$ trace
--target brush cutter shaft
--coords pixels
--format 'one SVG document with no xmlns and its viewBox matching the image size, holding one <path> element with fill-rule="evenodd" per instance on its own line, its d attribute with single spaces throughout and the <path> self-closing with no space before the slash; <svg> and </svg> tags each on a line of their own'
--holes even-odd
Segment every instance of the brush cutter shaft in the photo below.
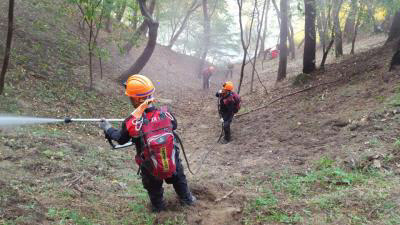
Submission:
<svg viewBox="0 0 400 225">
<path fill-rule="evenodd" d="M 79 119 L 71 118 L 70 121 L 73 122 L 100 122 L 103 120 L 101 119 Z M 122 122 L 126 119 L 105 119 L 106 121 L 111 122 Z"/>
</svg>

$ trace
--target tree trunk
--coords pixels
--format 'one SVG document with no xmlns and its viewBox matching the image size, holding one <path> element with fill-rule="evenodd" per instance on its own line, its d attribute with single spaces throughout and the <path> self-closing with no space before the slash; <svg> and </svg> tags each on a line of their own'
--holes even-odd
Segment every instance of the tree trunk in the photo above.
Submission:
<svg viewBox="0 0 400 225">
<path fill-rule="evenodd" d="M 244 75 L 244 69 L 246 61 L 247 56 L 247 52 L 246 45 L 244 39 L 244 34 L 242 20 L 242 8 L 243 0 L 237 0 L 237 2 L 239 10 L 239 16 L 240 34 L 242 47 L 244 52 L 244 56 L 242 60 L 241 68 L 240 77 L 238 88 L 238 94 L 240 94 L 241 87 Z"/>
<path fill-rule="evenodd" d="M 108 16 L 108 19 L 107 17 L 105 28 L 106 32 L 111 33 L 112 31 L 112 20 L 111 16 L 112 15 Z"/>
<path fill-rule="evenodd" d="M 104 12 L 105 18 L 105 31 L 109 33 L 113 32 L 112 31 L 112 17 L 111 15 L 113 6 L 113 2 L 109 0 L 104 0 L 106 1 L 103 1 L 102 11 Z"/>
<path fill-rule="evenodd" d="M 294 30 L 292 25 L 291 18 L 292 17 L 290 14 L 288 21 L 289 32 L 288 30 L 289 38 L 289 47 L 291 54 L 291 59 L 295 59 L 296 57 L 296 51 L 294 39 Z"/>
<path fill-rule="evenodd" d="M 200 64 L 199 65 L 198 73 L 201 78 L 205 79 L 205 76 L 202 77 L 202 72 L 206 59 L 209 47 L 210 35 L 210 21 L 208 9 L 208 0 L 202 0 L 203 14 L 203 26 L 204 28 L 203 45 Z"/>
<path fill-rule="evenodd" d="M 14 8 L 14 4 L 15 6 L 14 0 L 9 0 L 8 20 L 8 27 L 6 44 L 5 53 L 3 61 L 2 69 L 0 75 L 0 96 L 3 92 L 5 83 L 5 74 L 6 74 L 9 62 L 11 48 L 13 28 Z"/>
<path fill-rule="evenodd" d="M 277 80 L 278 82 L 283 80 L 286 78 L 287 60 L 287 49 L 288 29 L 288 0 L 281 0 L 280 5 L 281 22 L 280 31 L 280 45 L 279 49 L 280 51 L 279 66 Z"/>
<path fill-rule="evenodd" d="M 159 23 L 153 19 L 149 11 L 146 6 L 145 1 L 146 0 L 138 0 L 140 7 L 141 12 L 144 17 L 145 17 L 145 21 L 148 26 L 148 31 L 149 35 L 147 44 L 145 48 L 142 53 L 133 65 L 127 70 L 123 73 L 121 75 L 118 79 L 121 83 L 122 85 L 131 75 L 136 74 L 138 74 L 144 67 L 150 58 L 155 48 L 156 44 L 158 29 Z"/>
<path fill-rule="evenodd" d="M 318 34 L 319 36 L 321 46 L 322 44 L 323 52 L 325 52 L 326 44 L 326 40 L 325 35 L 326 37 L 325 31 L 323 25 L 324 22 L 322 20 L 322 16 L 320 14 L 322 13 L 317 13 L 316 19 L 317 21 Z"/>
<path fill-rule="evenodd" d="M 332 47 L 335 39 L 334 32 L 333 30 L 332 32 L 332 38 L 328 46 L 327 47 L 325 52 L 324 52 L 322 60 L 320 65 L 320 69 L 324 69 L 325 63 L 330 50 Z"/>
<path fill-rule="evenodd" d="M 357 0 L 351 0 L 351 7 L 346 19 L 344 28 L 344 32 L 343 36 L 347 43 L 351 43 L 353 39 L 355 28 L 355 26 L 357 14 L 358 9 Z"/>
<path fill-rule="evenodd" d="M 100 73 L 100 78 L 102 81 L 103 77 L 103 70 L 102 61 L 102 57 L 100 56 L 98 57 L 99 61 Z"/>
<path fill-rule="evenodd" d="M 125 54 L 129 54 L 130 50 L 132 49 L 134 45 L 138 40 L 140 38 L 147 33 L 148 30 L 150 26 L 148 23 L 148 20 L 145 19 L 139 27 L 133 34 L 129 41 L 127 42 L 123 48 L 125 50 Z M 149 15 L 152 17 L 155 8 L 156 0 L 151 0 L 150 5 L 148 11 Z M 147 0 L 143 0 L 144 2 Z"/>
<path fill-rule="evenodd" d="M 358 29 L 360 25 L 361 21 L 362 13 L 361 15 L 361 10 L 356 9 L 357 17 L 356 22 L 354 28 L 352 40 L 352 45 L 350 54 L 354 54 L 355 46 L 356 39 L 358 34 Z M 362 3 L 360 7 L 361 9 L 363 8 L 363 4 Z M 357 2 L 359 0 L 356 0 L 356 4 Z"/>
<path fill-rule="evenodd" d="M 305 43 L 304 47 L 303 64 L 303 73 L 310 73 L 314 71 L 316 67 L 315 63 L 316 51 L 316 34 L 315 25 L 316 9 L 315 0 L 304 0 L 305 10 Z"/>
<path fill-rule="evenodd" d="M 254 76 L 254 74 L 256 70 L 255 65 L 256 67 L 258 49 L 260 40 L 261 32 L 262 27 L 264 19 L 264 15 L 266 6 L 266 0 L 264 0 L 264 2 L 262 11 L 261 20 L 259 17 L 259 13 L 257 13 L 258 19 L 257 30 L 256 47 L 254 53 L 254 62 L 252 65 L 251 85 L 250 92 L 253 92 Z M 257 7 L 257 11 L 258 11 L 258 7 L 256 6 Z"/>
<path fill-rule="evenodd" d="M 185 28 L 190 17 L 197 9 L 199 6 L 200 8 L 200 4 L 197 4 L 197 0 L 194 0 L 191 5 L 184 18 L 182 22 L 181 21 L 181 25 L 176 33 L 172 35 L 172 38 L 171 38 L 167 47 L 169 48 L 173 48 L 172 47 L 178 38 Z"/>
<path fill-rule="evenodd" d="M 120 6 L 119 9 L 116 14 L 116 20 L 119 22 L 121 22 L 126 9 L 127 4 L 127 0 L 124 0 Z"/>
<path fill-rule="evenodd" d="M 270 1 L 272 0 L 267 0 L 267 6 L 264 19 L 264 28 L 262 37 L 260 45 L 260 57 L 263 52 L 264 54 L 265 48 L 265 43 L 267 31 L 268 25 L 268 14 L 270 6 Z"/>
<path fill-rule="evenodd" d="M 389 71 L 391 71 L 396 68 L 395 67 L 400 65 L 400 38 L 399 41 L 397 45 L 397 50 L 394 51 L 396 51 L 392 58 Z"/>
<path fill-rule="evenodd" d="M 92 90 L 93 88 L 93 68 L 92 64 L 93 52 L 94 44 L 92 44 L 93 36 L 93 19 L 90 20 L 89 29 L 89 40 L 88 44 L 89 54 L 88 52 L 89 60 L 89 76 L 90 80 L 89 85 L 89 89 Z"/>
<path fill-rule="evenodd" d="M 297 49 L 300 49 L 302 45 L 303 45 L 305 41 L 305 36 L 300 42 L 297 47 Z"/>
<path fill-rule="evenodd" d="M 242 62 L 240 75 L 240 79 L 238 87 L 238 94 L 240 94 L 241 86 L 243 81 L 244 73 L 244 68 L 246 64 L 247 55 L 248 53 L 248 49 L 250 45 L 251 39 L 251 34 L 254 18 L 257 1 L 258 0 L 255 0 L 255 4 L 253 10 L 251 18 L 249 38 L 247 44 L 246 43 L 245 37 L 242 20 L 242 14 L 243 4 L 243 0 L 237 0 L 237 2 L 239 9 L 239 18 L 240 32 L 241 42 L 244 53 L 244 54 Z"/>
<path fill-rule="evenodd" d="M 391 28 L 389 34 L 389 36 L 386 42 L 387 43 L 394 41 L 400 37 L 400 10 L 398 11 L 397 11 L 395 16 L 394 16 Z"/>
<path fill-rule="evenodd" d="M 149 4 L 150 4 L 148 9 L 149 15 L 153 18 L 154 13 L 156 5 L 156 0 L 151 0 Z M 146 34 L 148 30 L 148 26 L 144 26 L 145 28 L 143 32 L 137 35 L 141 36 Z M 157 21 L 154 19 L 153 19 L 153 20 Z"/>
<path fill-rule="evenodd" d="M 281 23 L 281 17 L 279 9 L 277 5 L 276 0 L 272 0 L 273 5 L 277 15 L 278 21 L 279 26 Z"/>
<path fill-rule="evenodd" d="M 90 4 L 86 7 L 82 5 L 84 3 L 76 2 L 76 3 L 82 15 L 83 19 L 86 23 L 88 25 L 89 31 L 88 47 L 89 67 L 89 89 L 92 90 L 93 88 L 93 64 L 92 62 L 94 54 L 94 50 L 96 49 L 97 43 L 97 38 L 100 30 L 102 26 L 104 14 L 105 14 L 105 7 L 100 5 L 101 1 L 100 1 L 96 3 L 98 4 Z M 99 17 L 96 16 L 97 10 L 100 6 L 101 7 L 101 11 Z M 89 16 L 86 16 L 89 14 L 87 13 L 93 13 Z"/>
<path fill-rule="evenodd" d="M 329 43 L 330 39 L 329 35 L 331 27 L 331 13 L 332 5 L 330 2 L 327 6 L 326 1 L 327 0 L 318 0 L 317 3 L 318 3 L 317 12 L 317 22 L 320 39 L 322 45 L 323 51 L 324 52 L 326 51 L 327 43 Z"/>
<path fill-rule="evenodd" d="M 371 21 L 373 25 L 373 31 L 374 33 L 378 33 L 379 32 L 377 24 L 375 17 L 375 4 L 373 0 L 366 0 L 367 7 L 368 11 L 368 17 Z"/>
<path fill-rule="evenodd" d="M 334 4 L 335 4 L 333 17 L 334 21 L 335 39 L 335 55 L 337 58 L 343 55 L 343 54 L 342 33 L 340 25 L 340 20 L 339 15 L 343 0 L 336 0 Z"/>
</svg>

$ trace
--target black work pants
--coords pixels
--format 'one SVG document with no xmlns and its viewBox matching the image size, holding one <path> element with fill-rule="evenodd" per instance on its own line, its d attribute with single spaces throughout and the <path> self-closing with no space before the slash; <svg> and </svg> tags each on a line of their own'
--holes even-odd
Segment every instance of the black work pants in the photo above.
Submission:
<svg viewBox="0 0 400 225">
<path fill-rule="evenodd" d="M 232 118 L 231 118 L 227 120 L 224 120 L 223 125 L 224 135 L 224 139 L 229 142 L 230 140 L 231 142 L 231 132 L 230 127 L 232 120 Z"/>
<path fill-rule="evenodd" d="M 144 187 L 147 191 L 151 202 L 154 208 L 161 208 L 164 206 L 163 199 L 163 193 L 164 191 L 162 186 L 163 184 L 163 180 L 153 176 L 150 171 L 141 165 L 141 170 L 142 182 Z M 178 196 L 181 201 L 186 202 L 190 202 L 191 198 L 191 194 L 189 189 L 183 167 L 181 161 L 179 157 L 179 150 L 180 149 L 176 148 L 175 161 L 176 159 L 176 172 L 170 177 L 164 180 L 167 183 L 173 185 L 174 189 Z"/>
<path fill-rule="evenodd" d="M 203 89 L 205 90 L 210 88 L 210 77 L 205 76 L 204 78 L 203 76 Z"/>
<path fill-rule="evenodd" d="M 225 79 L 226 79 L 230 78 L 228 77 L 233 78 L 233 71 L 232 70 L 228 70 L 228 71 L 225 75 Z"/>
</svg>

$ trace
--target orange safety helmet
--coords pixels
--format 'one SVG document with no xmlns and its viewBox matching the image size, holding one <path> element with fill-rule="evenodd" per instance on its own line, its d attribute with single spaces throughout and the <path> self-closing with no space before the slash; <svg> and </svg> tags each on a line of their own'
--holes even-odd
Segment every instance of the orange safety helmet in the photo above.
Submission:
<svg viewBox="0 0 400 225">
<path fill-rule="evenodd" d="M 224 90 L 233 91 L 234 87 L 233 82 L 229 81 L 228 81 L 223 84 L 223 88 Z"/>
<path fill-rule="evenodd" d="M 127 81 L 125 83 L 125 90 L 126 88 L 125 94 L 130 97 L 144 97 L 149 96 L 153 94 L 155 90 L 155 88 L 151 80 L 145 76 L 137 74 L 129 77 Z"/>
</svg>

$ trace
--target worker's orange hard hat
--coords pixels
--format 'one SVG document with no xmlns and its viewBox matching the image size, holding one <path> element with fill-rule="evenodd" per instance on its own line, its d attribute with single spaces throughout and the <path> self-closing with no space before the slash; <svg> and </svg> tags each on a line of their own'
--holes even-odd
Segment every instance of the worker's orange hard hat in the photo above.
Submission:
<svg viewBox="0 0 400 225">
<path fill-rule="evenodd" d="M 155 88 L 153 84 L 150 79 L 145 76 L 137 74 L 129 77 L 125 84 L 125 88 L 126 88 L 125 94 L 130 97 L 144 97 L 149 96 L 153 94 L 155 90 Z"/>
<path fill-rule="evenodd" d="M 228 81 L 223 84 L 223 88 L 224 90 L 233 91 L 234 87 L 233 83 L 230 81 Z"/>
</svg>

